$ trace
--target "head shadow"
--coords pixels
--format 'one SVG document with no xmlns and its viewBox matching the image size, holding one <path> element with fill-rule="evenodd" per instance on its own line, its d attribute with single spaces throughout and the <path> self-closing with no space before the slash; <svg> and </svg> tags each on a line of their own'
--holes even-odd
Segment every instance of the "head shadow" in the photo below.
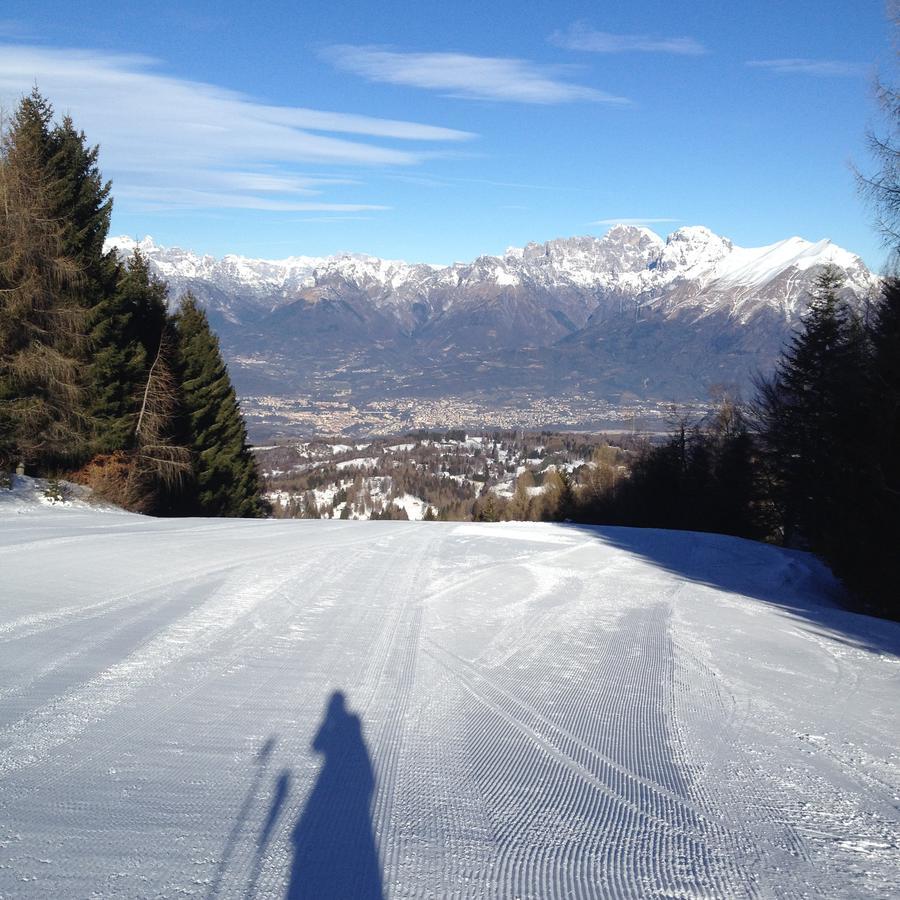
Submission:
<svg viewBox="0 0 900 900">
<path fill-rule="evenodd" d="M 316 782 L 292 832 L 293 857 L 287 894 L 288 900 L 326 900 L 352 897 L 361 900 L 383 900 L 381 869 L 371 818 L 371 803 L 375 785 L 375 775 L 358 716 L 348 711 L 344 694 L 337 690 L 330 697 L 320 726 L 312 742 L 312 749 L 325 757 Z"/>
</svg>

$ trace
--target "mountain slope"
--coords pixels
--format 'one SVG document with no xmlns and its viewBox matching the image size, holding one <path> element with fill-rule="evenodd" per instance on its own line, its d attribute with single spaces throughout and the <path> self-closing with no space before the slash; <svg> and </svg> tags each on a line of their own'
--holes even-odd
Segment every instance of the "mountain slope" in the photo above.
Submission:
<svg viewBox="0 0 900 900">
<path fill-rule="evenodd" d="M 795 237 L 762 248 L 742 248 L 700 226 L 680 228 L 664 241 L 652 231 L 634 226 L 615 226 L 603 238 L 581 237 L 555 240 L 444 267 L 380 259 L 359 254 L 260 261 L 229 255 L 220 260 L 119 237 L 111 242 L 124 255 L 138 246 L 176 295 L 190 289 L 204 302 L 222 335 L 237 384 L 244 393 L 265 392 L 284 396 L 338 379 L 362 399 L 386 396 L 440 396 L 459 388 L 482 393 L 518 389 L 539 397 L 575 387 L 600 399 L 631 397 L 681 400 L 704 397 L 712 383 L 724 381 L 746 387 L 753 372 L 770 368 L 806 307 L 812 283 L 825 266 L 836 266 L 846 275 L 845 295 L 859 305 L 878 283 L 859 258 L 826 240 L 814 243 Z"/>
<path fill-rule="evenodd" d="M 3 584 L 14 603 L 0 604 L 0 807 L 0 895 L 14 897 L 523 897 L 888 897 L 900 879 L 896 700 L 900 625 L 842 611 L 829 600 L 835 582 L 809 555 L 717 535 L 552 525 L 153 519 L 65 510 L 4 513 L 0 495 L 0 556 L 8 559 Z"/>
</svg>

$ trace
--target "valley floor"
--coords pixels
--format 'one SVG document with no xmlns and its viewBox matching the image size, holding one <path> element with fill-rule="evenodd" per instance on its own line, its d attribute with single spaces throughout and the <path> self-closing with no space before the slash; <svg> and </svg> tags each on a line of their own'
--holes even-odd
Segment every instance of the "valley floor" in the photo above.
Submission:
<svg viewBox="0 0 900 900">
<path fill-rule="evenodd" d="M 900 625 L 841 611 L 827 599 L 835 588 L 826 571 L 805 555 L 720 536 L 555 525 L 305 521 L 151 520 L 123 513 L 19 507 L 0 515 L 0 897 L 498 897 L 887 897 L 900 883 L 897 798 L 900 791 Z"/>
</svg>

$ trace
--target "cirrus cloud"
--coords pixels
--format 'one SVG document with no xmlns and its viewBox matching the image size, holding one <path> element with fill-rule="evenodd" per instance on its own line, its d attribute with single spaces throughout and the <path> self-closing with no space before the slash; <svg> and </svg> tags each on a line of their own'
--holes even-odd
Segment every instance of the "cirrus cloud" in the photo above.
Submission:
<svg viewBox="0 0 900 900">
<path fill-rule="evenodd" d="M 448 96 L 468 99 L 515 102 L 544 105 L 584 101 L 625 104 L 628 100 L 591 87 L 571 82 L 563 77 L 570 71 L 570 67 L 541 65 L 524 59 L 501 57 L 486 57 L 453 52 L 399 52 L 377 46 L 333 45 L 323 49 L 320 55 L 338 69 L 359 75 L 370 81 L 409 86 L 439 91 Z"/>
<path fill-rule="evenodd" d="M 865 76 L 870 68 L 867 64 L 833 60 L 822 60 L 802 58 L 782 58 L 780 59 L 758 60 L 747 61 L 746 66 L 767 69 L 778 74 L 800 74 L 821 77 L 858 77 Z"/>
<path fill-rule="evenodd" d="M 145 57 L 84 50 L 0 44 L 0 104 L 10 109 L 36 83 L 61 113 L 70 113 L 91 140 L 101 143 L 103 171 L 114 179 L 117 197 L 135 205 L 283 210 L 357 211 L 383 208 L 382 204 L 302 200 L 298 196 L 317 196 L 337 185 L 353 184 L 353 179 L 314 176 L 302 169 L 329 166 L 372 168 L 393 168 L 415 165 L 430 155 L 421 145 L 454 144 L 475 138 L 475 134 L 434 125 L 264 103 L 243 94 L 202 82 L 180 79 L 161 73 L 157 61 Z"/>
<path fill-rule="evenodd" d="M 552 44 L 566 49 L 600 53 L 644 52 L 683 55 L 702 55 L 709 52 L 700 42 L 690 37 L 660 37 L 642 34 L 618 34 L 596 30 L 583 22 L 576 22 L 564 31 L 554 32 L 549 39 Z"/>
<path fill-rule="evenodd" d="M 633 225 L 638 226 L 642 225 L 666 223 L 675 223 L 683 220 L 670 217 L 619 217 L 615 218 L 606 218 L 593 221 L 589 225 L 607 225 L 611 226 L 620 225 Z"/>
</svg>

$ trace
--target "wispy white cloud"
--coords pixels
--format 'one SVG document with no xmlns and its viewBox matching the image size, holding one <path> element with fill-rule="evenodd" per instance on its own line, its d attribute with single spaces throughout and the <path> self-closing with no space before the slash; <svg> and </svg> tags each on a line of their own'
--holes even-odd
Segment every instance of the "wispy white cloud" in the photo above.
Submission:
<svg viewBox="0 0 900 900">
<path fill-rule="evenodd" d="M 0 44 L 0 103 L 8 109 L 36 83 L 61 113 L 71 113 L 78 127 L 101 146 L 103 172 L 115 180 L 115 197 L 184 206 L 303 210 L 355 211 L 382 207 L 356 203 L 301 205 L 296 195 L 319 195 L 329 186 L 354 183 L 344 178 L 313 177 L 296 171 L 298 166 L 402 167 L 416 164 L 429 156 L 420 144 L 458 143 L 475 137 L 471 133 L 439 126 L 303 108 L 276 106 L 206 83 L 184 80 L 161 74 L 154 59 L 92 51 Z M 417 143 L 403 147 L 383 143 L 379 138 Z"/>
<path fill-rule="evenodd" d="M 188 185 L 203 182 L 228 190 L 249 191 L 268 193 L 314 195 L 321 194 L 326 187 L 334 185 L 358 185 L 362 183 L 357 179 L 300 175 L 262 169 L 258 171 L 239 171 L 217 170 L 201 172 L 197 171 L 180 172 L 177 180 Z"/>
<path fill-rule="evenodd" d="M 482 184 L 496 187 L 517 189 L 536 190 L 543 190 L 558 191 L 571 190 L 571 187 L 562 187 L 558 185 L 550 184 L 543 184 L 516 182 L 479 178 L 456 178 L 452 181 L 459 182 Z"/>
<path fill-rule="evenodd" d="M 326 112 L 317 110 L 276 107 L 264 107 L 265 112 L 272 120 L 288 126 L 310 130 L 343 133 L 360 134 L 369 136 L 422 141 L 458 141 L 470 139 L 476 136 L 471 133 L 443 127 L 343 113 Z"/>
<path fill-rule="evenodd" d="M 747 66 L 766 69 L 779 74 L 800 74 L 821 77 L 858 77 L 867 75 L 871 68 L 868 64 L 833 60 L 822 60 L 802 58 L 782 58 L 780 59 L 758 60 L 747 61 Z"/>
<path fill-rule="evenodd" d="M 460 184 L 478 184 L 492 187 L 560 192 L 559 191 L 579 190 L 570 186 L 563 186 L 556 184 L 544 184 L 516 182 L 483 178 L 473 178 L 446 176 L 441 177 L 424 175 L 390 174 L 385 177 L 392 180 L 424 187 L 441 188 L 452 188 Z"/>
<path fill-rule="evenodd" d="M 337 223 L 351 221 L 372 221 L 373 217 L 369 216 L 339 215 L 323 215 L 325 216 L 306 217 L 296 220 L 305 223 Z"/>
<path fill-rule="evenodd" d="M 570 67 L 548 66 L 517 58 L 487 57 L 449 52 L 403 53 L 375 46 L 333 45 L 322 50 L 322 56 L 339 69 L 359 75 L 371 81 L 411 86 L 439 91 L 450 96 L 470 99 L 518 102 L 536 104 L 555 104 L 579 101 L 588 101 L 618 104 L 629 103 L 627 99 L 566 80 L 564 76 L 571 71 Z"/>
<path fill-rule="evenodd" d="M 116 190 L 116 198 L 131 201 L 134 208 L 143 211 L 160 211 L 192 209 L 242 209 L 281 212 L 349 212 L 383 210 L 390 208 L 384 205 L 351 203 L 334 203 L 285 199 L 281 197 L 224 191 L 215 191 L 184 187 L 144 186 L 127 186 Z"/>
<path fill-rule="evenodd" d="M 692 37 L 663 37 L 641 34 L 617 34 L 595 30 L 584 22 L 576 22 L 563 31 L 554 32 L 550 37 L 550 42 L 557 46 L 572 50 L 602 53 L 646 52 L 682 55 L 701 55 L 708 52 L 704 45 Z"/>
<path fill-rule="evenodd" d="M 602 225 L 606 226 L 621 225 L 643 225 L 663 223 L 673 223 L 681 221 L 680 219 L 668 217 L 617 217 L 597 220 L 589 223 L 591 225 Z"/>
</svg>

